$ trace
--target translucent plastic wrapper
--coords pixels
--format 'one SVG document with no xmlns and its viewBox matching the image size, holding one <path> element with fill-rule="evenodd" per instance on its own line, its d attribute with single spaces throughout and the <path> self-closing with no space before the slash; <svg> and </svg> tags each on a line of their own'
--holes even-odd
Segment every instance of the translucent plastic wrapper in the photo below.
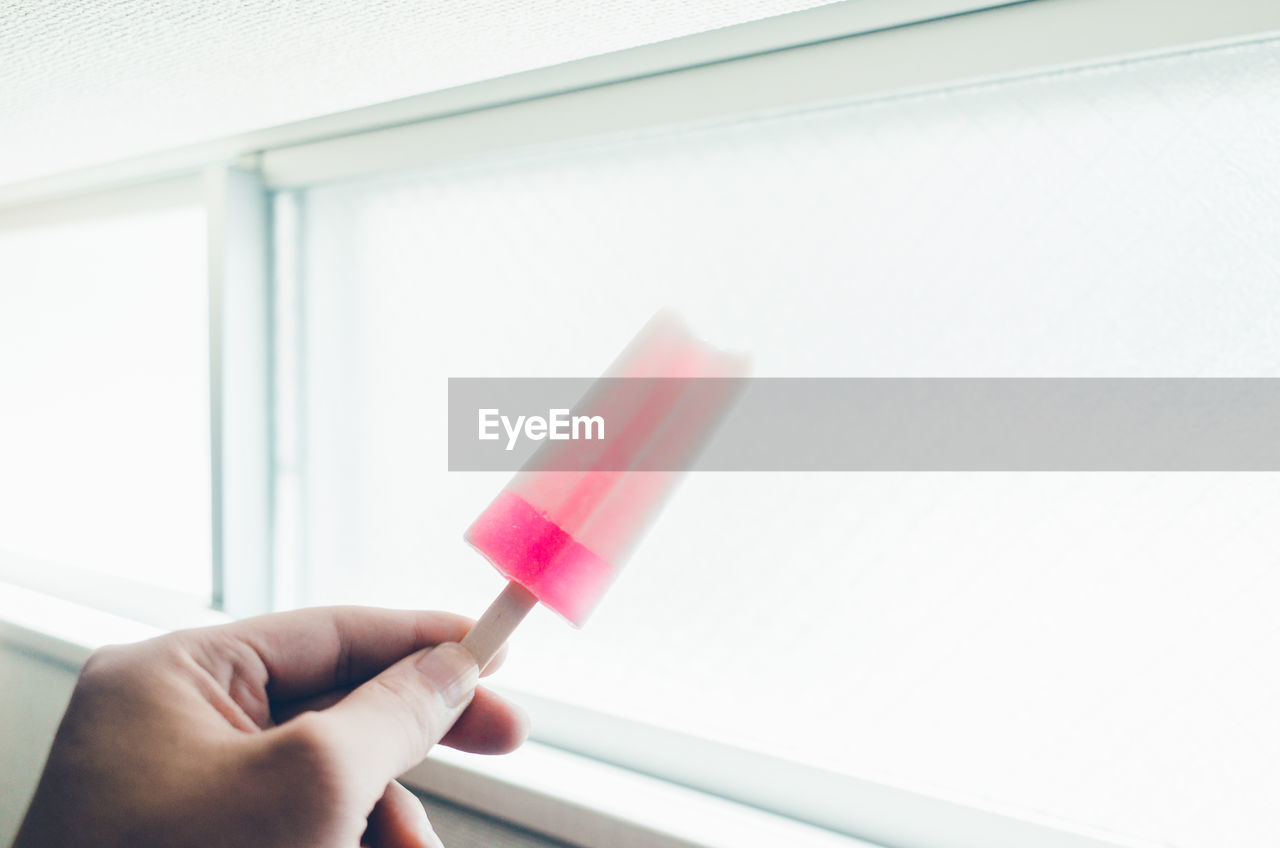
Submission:
<svg viewBox="0 0 1280 848">
<path fill-rule="evenodd" d="M 546 442 L 466 531 L 465 538 L 508 578 L 526 587 L 539 601 L 580 626 L 608 589 L 668 495 L 729 408 L 749 367 L 746 356 L 719 351 L 697 340 L 675 314 L 664 310 L 651 319 L 574 409 L 572 414 L 601 418 L 606 438 L 595 441 Z"/>
</svg>

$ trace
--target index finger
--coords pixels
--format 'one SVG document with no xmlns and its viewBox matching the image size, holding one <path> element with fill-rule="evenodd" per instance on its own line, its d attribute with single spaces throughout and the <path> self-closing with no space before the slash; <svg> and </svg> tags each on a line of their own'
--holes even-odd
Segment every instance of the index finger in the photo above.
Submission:
<svg viewBox="0 0 1280 848">
<path fill-rule="evenodd" d="M 440 643 L 460 640 L 474 623 L 470 618 L 446 612 L 394 610 L 365 607 L 323 607 L 267 615 L 235 622 L 224 627 L 226 635 L 250 647 L 261 661 L 266 673 L 265 690 L 271 699 L 299 698 L 362 682 L 411 653 Z"/>
</svg>

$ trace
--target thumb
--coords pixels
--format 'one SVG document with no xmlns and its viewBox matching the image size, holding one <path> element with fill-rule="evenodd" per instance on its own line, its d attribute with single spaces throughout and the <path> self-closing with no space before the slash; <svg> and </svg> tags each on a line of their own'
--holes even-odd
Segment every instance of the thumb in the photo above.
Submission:
<svg viewBox="0 0 1280 848">
<path fill-rule="evenodd" d="M 325 712 L 336 737 L 355 749 L 348 761 L 355 764 L 362 777 L 381 787 L 422 760 L 471 702 L 480 674 L 475 658 L 458 643 L 445 643 L 406 657 L 352 691 L 348 696 Z"/>
</svg>

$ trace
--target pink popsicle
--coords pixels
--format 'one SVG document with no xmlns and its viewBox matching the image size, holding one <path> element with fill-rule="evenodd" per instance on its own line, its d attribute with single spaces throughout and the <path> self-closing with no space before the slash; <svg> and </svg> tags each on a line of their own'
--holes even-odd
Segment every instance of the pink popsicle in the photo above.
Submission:
<svg viewBox="0 0 1280 848">
<path fill-rule="evenodd" d="M 739 378 L 747 373 L 747 357 L 718 351 L 697 340 L 674 314 L 664 310 L 652 318 L 610 367 L 573 411 L 601 415 L 611 429 L 607 443 L 546 442 L 466 531 L 465 539 L 488 559 L 512 583 L 467 638 L 479 650 L 495 650 L 535 600 L 540 602 L 580 626 L 603 596 L 686 467 L 725 412 L 736 391 L 736 380 L 694 380 L 673 378 Z M 474 644 L 498 625 L 487 621 L 491 613 L 508 623 L 497 644 L 480 647 Z M 566 451 L 576 451 L 568 463 Z"/>
</svg>

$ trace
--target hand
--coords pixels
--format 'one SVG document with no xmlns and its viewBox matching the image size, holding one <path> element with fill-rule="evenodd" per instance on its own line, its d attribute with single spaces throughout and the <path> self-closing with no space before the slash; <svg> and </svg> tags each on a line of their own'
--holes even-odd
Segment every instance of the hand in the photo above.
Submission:
<svg viewBox="0 0 1280 848">
<path fill-rule="evenodd" d="M 416 848 L 441 846 L 418 799 L 393 779 L 420 761 L 436 742 L 478 753 L 506 753 L 522 743 L 527 724 L 519 710 L 476 684 L 480 674 L 472 657 L 456 643 L 472 624 L 465 618 L 437 612 L 403 612 L 363 608 L 328 608 L 276 614 L 216 627 L 178 632 L 134 645 L 105 648 L 93 654 L 82 671 L 14 848 L 229 848 L 233 846 L 331 848 Z"/>
</svg>

